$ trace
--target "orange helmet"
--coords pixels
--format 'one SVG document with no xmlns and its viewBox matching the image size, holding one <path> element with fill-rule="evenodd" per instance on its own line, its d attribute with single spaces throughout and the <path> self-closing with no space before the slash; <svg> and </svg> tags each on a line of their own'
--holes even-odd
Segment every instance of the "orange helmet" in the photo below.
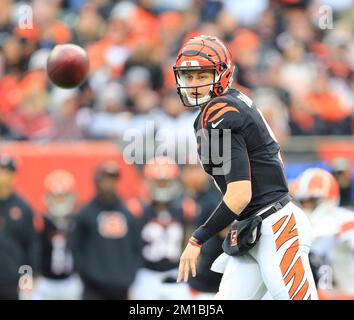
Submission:
<svg viewBox="0 0 354 320">
<path fill-rule="evenodd" d="M 74 177 L 70 172 L 63 170 L 58 169 L 51 172 L 47 175 L 44 181 L 44 185 L 46 190 L 46 202 L 48 210 L 48 214 L 57 219 L 61 219 L 69 215 L 73 212 L 75 205 L 75 181 Z"/>
<path fill-rule="evenodd" d="M 180 185 L 178 180 L 180 176 L 180 170 L 177 164 L 170 158 L 161 156 L 162 157 L 157 157 L 148 161 L 144 168 L 144 176 L 149 183 L 153 200 L 157 202 L 169 202 L 180 194 Z"/>
<path fill-rule="evenodd" d="M 339 186 L 332 174 L 322 169 L 318 168 L 311 168 L 304 171 L 294 182 L 290 189 L 291 192 L 297 200 L 304 200 L 312 198 L 317 199 L 321 201 L 329 201 L 338 204 L 339 200 Z"/>
<path fill-rule="evenodd" d="M 176 62 L 173 68 L 177 87 L 177 91 L 183 104 L 188 107 L 198 107 L 203 106 L 212 98 L 220 95 L 226 92 L 231 85 L 233 78 L 234 67 L 230 51 L 226 47 L 217 37 L 201 35 L 192 38 L 187 41 L 180 50 L 177 56 Z M 188 70 L 190 71 L 201 70 L 212 70 L 214 73 L 214 79 L 212 83 L 206 85 L 189 87 L 186 84 L 184 72 Z M 210 86 L 209 95 L 201 98 L 197 97 L 193 98 L 189 96 L 186 89 L 203 87 L 206 86 Z"/>
<path fill-rule="evenodd" d="M 53 171 L 47 175 L 44 181 L 44 185 L 48 193 L 57 194 L 63 194 L 71 192 L 73 192 L 75 187 L 75 180 L 73 176 L 70 172 L 63 170 L 58 169 Z"/>
</svg>

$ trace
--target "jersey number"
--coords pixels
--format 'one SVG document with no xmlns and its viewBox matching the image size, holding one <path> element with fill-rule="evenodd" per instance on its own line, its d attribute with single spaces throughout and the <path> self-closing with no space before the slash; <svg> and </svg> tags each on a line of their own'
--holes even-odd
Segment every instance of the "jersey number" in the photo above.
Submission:
<svg viewBox="0 0 354 320">
<path fill-rule="evenodd" d="M 160 224 L 155 222 L 151 222 L 146 224 L 142 231 L 142 238 L 147 244 L 143 248 L 143 255 L 146 260 L 153 262 L 157 262 L 165 258 L 173 262 L 178 261 L 181 253 L 181 248 L 184 237 L 183 227 L 178 223 L 175 222 L 171 223 L 167 226 L 163 226 Z"/>
<path fill-rule="evenodd" d="M 52 246 L 51 265 L 51 269 L 54 274 L 70 273 L 71 272 L 73 267 L 73 263 L 71 255 L 69 254 L 67 250 L 66 241 L 65 237 L 59 234 L 52 236 Z"/>
</svg>

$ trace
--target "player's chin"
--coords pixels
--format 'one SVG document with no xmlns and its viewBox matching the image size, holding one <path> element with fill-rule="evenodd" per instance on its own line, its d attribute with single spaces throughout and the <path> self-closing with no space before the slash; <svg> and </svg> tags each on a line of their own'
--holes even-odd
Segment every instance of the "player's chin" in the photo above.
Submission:
<svg viewBox="0 0 354 320">
<path fill-rule="evenodd" d="M 188 100 L 194 104 L 196 104 L 197 106 L 198 102 L 202 101 L 203 97 L 203 95 L 194 93 L 192 93 L 188 95 L 189 100 L 188 98 Z"/>
</svg>

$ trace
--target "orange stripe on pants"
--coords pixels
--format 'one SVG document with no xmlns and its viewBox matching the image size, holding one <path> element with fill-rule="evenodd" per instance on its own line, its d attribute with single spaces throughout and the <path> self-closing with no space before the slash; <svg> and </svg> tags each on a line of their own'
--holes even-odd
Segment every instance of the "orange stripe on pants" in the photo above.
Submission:
<svg viewBox="0 0 354 320">
<path fill-rule="evenodd" d="M 289 290 L 289 298 L 296 300 L 302 300 L 305 296 L 309 288 L 309 284 L 306 279 L 300 290 L 298 290 L 301 283 L 302 283 L 305 276 L 305 271 L 303 263 L 301 257 L 296 254 L 299 252 L 299 246 L 298 231 L 296 227 L 296 223 L 293 212 L 289 220 L 281 233 L 276 240 L 276 249 L 277 251 L 289 240 L 296 237 L 292 244 L 288 247 L 284 254 L 280 264 L 280 267 L 283 278 L 284 284 L 288 285 L 292 279 L 293 280 L 292 284 Z M 274 234 L 283 226 L 285 222 L 287 217 L 285 216 L 272 226 Z M 292 263 L 296 258 L 298 256 L 294 264 Z"/>
<path fill-rule="evenodd" d="M 298 232 L 296 227 L 295 229 L 296 224 L 295 217 L 294 219 L 294 214 L 292 213 L 288 223 L 287 224 L 284 229 L 281 233 L 276 240 L 276 248 L 278 251 L 280 247 L 287 241 L 296 236 L 298 236 Z"/>
</svg>

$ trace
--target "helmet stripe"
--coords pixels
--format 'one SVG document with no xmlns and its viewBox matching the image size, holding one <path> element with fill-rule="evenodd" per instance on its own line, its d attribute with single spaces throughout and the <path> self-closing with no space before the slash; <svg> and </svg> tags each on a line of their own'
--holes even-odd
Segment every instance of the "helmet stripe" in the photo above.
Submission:
<svg viewBox="0 0 354 320">
<path fill-rule="evenodd" d="M 207 40 L 212 43 L 217 45 L 220 49 L 221 48 L 222 51 L 224 55 L 226 61 L 228 59 L 227 54 L 224 47 L 220 42 L 221 41 L 209 39 L 207 38 L 208 39 L 204 39 Z"/>
<path fill-rule="evenodd" d="M 197 55 L 202 57 L 206 59 L 212 63 L 214 65 L 215 65 L 214 61 L 211 59 L 205 54 L 199 51 L 193 50 L 187 50 L 189 51 L 184 51 L 179 58 L 181 58 L 183 56 L 187 56 L 192 55 L 190 56 L 195 56 Z"/>
<path fill-rule="evenodd" d="M 219 59 L 220 64 L 222 61 L 220 55 L 217 51 L 216 49 L 211 46 L 207 45 L 203 43 L 203 45 L 207 48 L 211 49 Z M 188 43 L 191 45 L 198 45 L 198 43 Z"/>
</svg>

